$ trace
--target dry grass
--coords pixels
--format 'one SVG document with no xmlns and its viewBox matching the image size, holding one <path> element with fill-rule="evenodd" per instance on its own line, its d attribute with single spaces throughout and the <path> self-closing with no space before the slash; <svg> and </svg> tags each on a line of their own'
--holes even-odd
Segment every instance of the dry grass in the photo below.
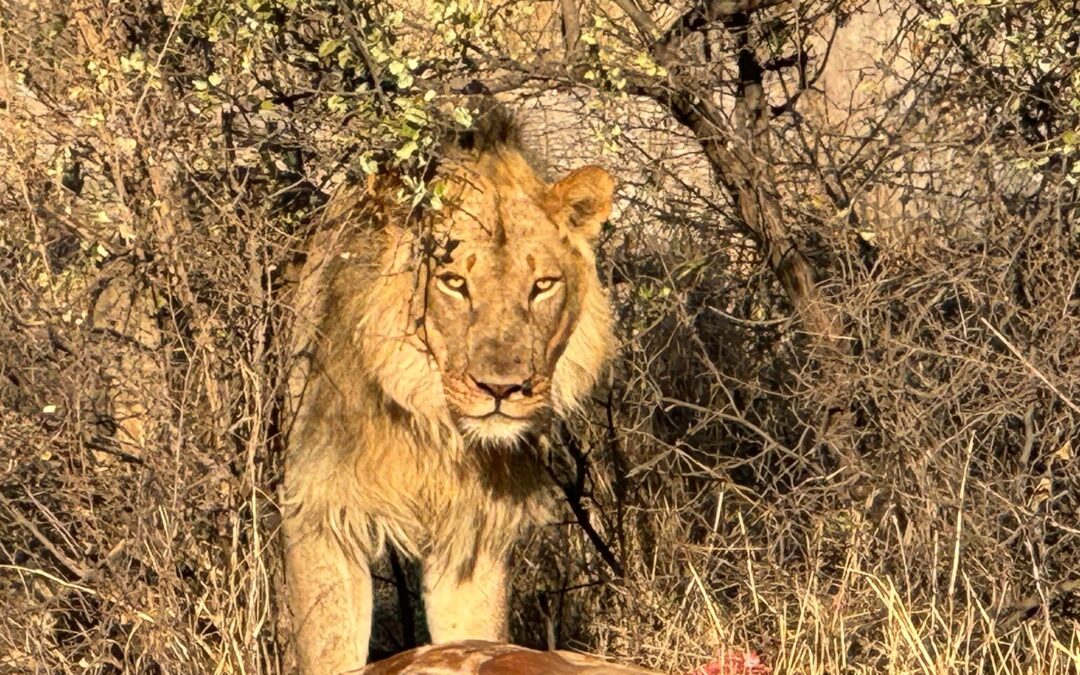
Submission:
<svg viewBox="0 0 1080 675">
<path fill-rule="evenodd" d="M 565 522 L 538 532 L 516 552 L 514 638 L 521 643 L 581 648 L 679 673 L 730 648 L 753 648 L 780 673 L 1072 673 L 1080 670 L 1080 462 L 1080 388 L 1080 249 L 1073 160 L 1027 136 L 1036 127 L 1055 139 L 1078 124 L 1066 83 L 1044 89 L 1041 109 L 1017 80 L 993 85 L 1000 70 L 977 70 L 985 52 L 923 45 L 927 61 L 907 65 L 910 109 L 908 92 L 873 98 L 844 125 L 807 114 L 775 123 L 777 195 L 795 234 L 822 273 L 821 302 L 845 333 L 826 340 L 807 334 L 753 243 L 732 227 L 732 208 L 708 183 L 698 152 L 634 99 L 558 118 L 578 127 L 624 125 L 606 162 L 622 171 L 623 214 L 605 238 L 603 272 L 614 281 L 623 347 L 609 384 L 563 432 L 550 466 L 569 496 Z M 0 496 L 0 672 L 271 673 L 290 671 L 276 504 L 281 469 L 286 340 L 293 318 L 290 269 L 301 258 L 319 203 L 363 153 L 390 147 L 388 115 L 328 113 L 327 101 L 358 86 L 333 55 L 315 66 L 294 54 L 347 33 L 331 3 L 310 1 L 304 12 L 215 16 L 202 4 L 16 2 L 0 6 Z M 397 584 L 416 591 L 413 572 L 382 570 L 376 650 L 393 652 L 424 633 L 398 614 Z M 252 19 L 281 25 L 267 38 L 241 33 Z M 221 34 L 210 40 L 199 22 L 214 19 Z M 830 201 L 837 189 L 851 197 L 847 211 Z"/>
</svg>

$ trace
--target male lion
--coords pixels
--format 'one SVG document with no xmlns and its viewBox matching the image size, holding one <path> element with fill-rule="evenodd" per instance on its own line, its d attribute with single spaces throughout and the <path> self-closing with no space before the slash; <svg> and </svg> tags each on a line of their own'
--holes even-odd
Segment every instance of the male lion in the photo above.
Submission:
<svg viewBox="0 0 1080 675">
<path fill-rule="evenodd" d="M 303 672 L 336 673 L 361 667 L 367 658 L 372 606 L 369 561 L 389 543 L 421 563 L 425 607 L 431 638 L 437 643 L 465 639 L 503 640 L 507 631 L 507 551 L 526 526 L 545 518 L 545 475 L 537 450 L 552 416 L 572 410 L 590 390 L 613 349 L 610 306 L 598 278 L 592 246 L 611 209 L 613 181 L 600 167 L 584 166 L 553 185 L 542 181 L 524 157 L 513 121 L 497 109 L 449 151 L 437 173 L 448 187 L 445 207 L 417 217 L 404 212 L 377 186 L 333 201 L 327 215 L 347 231 L 324 273 L 325 292 L 312 366 L 290 437 L 285 479 L 285 521 L 287 581 Z"/>
</svg>

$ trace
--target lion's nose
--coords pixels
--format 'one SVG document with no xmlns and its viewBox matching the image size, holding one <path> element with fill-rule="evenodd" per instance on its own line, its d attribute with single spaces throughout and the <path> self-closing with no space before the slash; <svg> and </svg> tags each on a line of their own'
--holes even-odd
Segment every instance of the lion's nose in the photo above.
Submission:
<svg viewBox="0 0 1080 675">
<path fill-rule="evenodd" d="M 531 396 L 532 392 L 532 385 L 529 379 L 519 383 L 493 382 L 486 382 L 470 376 L 476 386 L 489 394 L 498 401 L 505 399 L 515 393 L 519 392 L 526 396 Z"/>
</svg>

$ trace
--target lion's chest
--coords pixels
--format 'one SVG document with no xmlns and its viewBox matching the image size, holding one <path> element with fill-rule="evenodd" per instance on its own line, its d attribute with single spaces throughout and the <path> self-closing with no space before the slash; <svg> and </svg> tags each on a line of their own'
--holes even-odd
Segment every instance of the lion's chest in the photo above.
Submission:
<svg viewBox="0 0 1080 675">
<path fill-rule="evenodd" d="M 508 547 L 528 525 L 546 521 L 550 510 L 550 486 L 538 461 L 516 454 L 503 458 L 487 456 L 486 461 L 463 461 L 450 459 L 450 452 L 410 446 L 391 448 L 385 447 L 359 451 L 355 459 L 353 492 L 355 529 L 371 532 L 379 547 L 387 541 L 414 557 L 457 555 L 480 549 L 502 550 Z"/>
</svg>

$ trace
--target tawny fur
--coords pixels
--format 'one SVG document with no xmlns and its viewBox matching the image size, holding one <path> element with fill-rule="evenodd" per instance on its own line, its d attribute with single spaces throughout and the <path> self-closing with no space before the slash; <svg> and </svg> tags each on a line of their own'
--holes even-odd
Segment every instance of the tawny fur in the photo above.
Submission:
<svg viewBox="0 0 1080 675">
<path fill-rule="evenodd" d="M 313 336 L 300 329 L 299 343 L 315 347 L 310 365 L 290 383 L 298 406 L 289 440 L 284 503 L 288 586 L 302 667 L 305 673 L 329 673 L 360 667 L 365 663 L 370 629 L 371 595 L 368 562 L 390 544 L 422 563 L 426 608 L 433 641 L 506 638 L 506 554 L 527 525 L 546 520 L 548 487 L 537 450 L 551 414 L 564 414 L 581 404 L 613 350 L 610 308 L 596 273 L 592 244 L 610 209 L 611 181 L 602 170 L 590 166 L 551 186 L 540 179 L 511 139 L 455 151 L 439 173 L 451 185 L 447 207 L 414 223 L 377 182 L 332 201 L 321 254 L 311 258 L 303 291 L 318 291 L 323 298 Z M 531 367 L 528 394 L 494 404 L 524 419 L 468 418 L 469 408 L 487 404 L 473 374 Z M 534 283 L 528 276 L 544 265 L 557 270 L 559 307 L 501 297 Z M 475 272 L 469 282 L 477 297 L 459 298 L 431 275 L 445 268 Z M 524 365 L 496 363 L 503 353 L 522 353 L 534 361 Z M 476 355 L 494 353 L 492 365 Z"/>
</svg>

